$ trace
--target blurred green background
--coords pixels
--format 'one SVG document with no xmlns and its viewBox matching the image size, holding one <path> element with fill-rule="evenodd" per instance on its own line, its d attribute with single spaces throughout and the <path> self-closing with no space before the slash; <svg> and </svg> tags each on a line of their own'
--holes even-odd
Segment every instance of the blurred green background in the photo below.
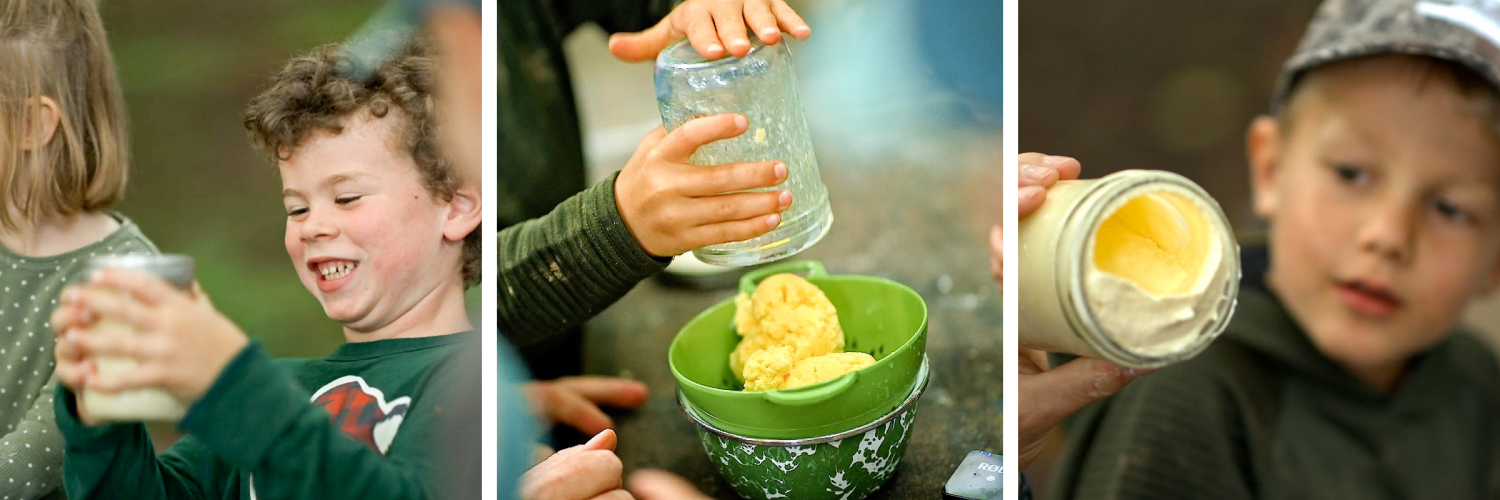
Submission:
<svg viewBox="0 0 1500 500">
<path fill-rule="evenodd" d="M 280 199 L 280 183 L 274 164 L 252 148 L 240 118 L 247 102 L 288 58 L 325 43 L 336 42 L 355 32 L 385 2 L 370 0 L 302 0 L 121 2 L 104 0 L 100 6 L 127 101 L 133 145 L 132 175 L 125 200 L 114 207 L 137 222 L 164 252 L 185 253 L 196 258 L 200 282 L 219 309 L 278 356 L 319 357 L 343 343 L 340 326 L 325 317 L 318 303 L 300 284 L 282 243 L 286 220 Z M 477 311 L 478 286 L 470 290 L 470 311 Z"/>
</svg>

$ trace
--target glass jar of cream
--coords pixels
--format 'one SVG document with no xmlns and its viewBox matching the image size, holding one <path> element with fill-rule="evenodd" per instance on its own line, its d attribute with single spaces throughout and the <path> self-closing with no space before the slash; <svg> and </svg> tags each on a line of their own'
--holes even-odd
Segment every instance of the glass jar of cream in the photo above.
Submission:
<svg viewBox="0 0 1500 500">
<path fill-rule="evenodd" d="M 1191 358 L 1204 350 L 1226 327 L 1236 303 L 1240 276 L 1239 249 L 1222 208 L 1200 187 L 1181 175 L 1163 171 L 1127 170 L 1096 179 L 1057 182 L 1040 208 L 1019 223 L 1019 340 L 1022 347 L 1105 359 L 1124 366 L 1138 368 L 1158 367 Z"/>
</svg>

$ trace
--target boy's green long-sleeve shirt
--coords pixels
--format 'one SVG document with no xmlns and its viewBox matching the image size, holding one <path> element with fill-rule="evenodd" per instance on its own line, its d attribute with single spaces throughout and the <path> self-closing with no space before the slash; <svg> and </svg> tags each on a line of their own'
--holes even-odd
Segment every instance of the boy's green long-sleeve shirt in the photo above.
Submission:
<svg viewBox="0 0 1500 500">
<path fill-rule="evenodd" d="M 71 393 L 60 387 L 56 402 L 59 427 L 66 439 L 65 484 L 70 499 L 306 499 L 310 500 L 443 498 L 442 470 L 444 403 L 454 396 L 450 390 L 464 377 L 479 376 L 456 368 L 449 360 L 475 333 L 345 344 L 323 359 L 274 360 L 254 342 L 229 363 L 207 393 L 191 407 L 179 426 L 188 435 L 165 452 L 156 455 L 144 426 L 135 423 L 85 428 L 78 420 Z"/>
<path fill-rule="evenodd" d="M 1057 470 L 1051 499 L 1312 499 L 1341 498 L 1375 500 L 1500 498 L 1500 371 L 1490 350 L 1469 335 L 1457 332 L 1412 360 L 1402 382 L 1388 395 L 1366 385 L 1319 351 L 1274 296 L 1264 288 L 1251 284 L 1241 288 L 1238 307 L 1227 332 L 1199 357 L 1137 379 L 1120 392 L 1078 413 L 1068 431 L 1069 447 Z"/>
<path fill-rule="evenodd" d="M 514 345 L 523 346 L 581 324 L 615 302 L 639 282 L 664 268 L 670 259 L 656 259 L 643 250 L 629 231 L 619 213 L 614 196 L 616 175 L 564 201 L 549 215 L 500 230 L 498 245 L 499 273 L 497 277 L 499 328 Z"/>
</svg>

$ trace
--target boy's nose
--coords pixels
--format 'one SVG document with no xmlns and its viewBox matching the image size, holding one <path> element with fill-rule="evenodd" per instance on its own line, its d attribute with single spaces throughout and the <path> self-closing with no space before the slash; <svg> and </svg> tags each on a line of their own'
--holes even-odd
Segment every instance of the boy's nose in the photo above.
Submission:
<svg viewBox="0 0 1500 500">
<path fill-rule="evenodd" d="M 1410 257 L 1415 241 L 1416 228 L 1414 226 L 1420 214 L 1418 210 L 1414 210 L 1409 203 L 1388 203 L 1376 208 L 1378 209 L 1366 222 L 1361 229 L 1358 242 L 1363 250 L 1372 252 L 1383 258 L 1400 263 L 1404 262 Z"/>
<path fill-rule="evenodd" d="M 322 239 L 328 239 L 337 236 L 338 232 L 337 226 L 329 218 L 311 215 L 304 222 L 301 229 L 301 239 L 306 242 L 310 242 Z"/>
</svg>

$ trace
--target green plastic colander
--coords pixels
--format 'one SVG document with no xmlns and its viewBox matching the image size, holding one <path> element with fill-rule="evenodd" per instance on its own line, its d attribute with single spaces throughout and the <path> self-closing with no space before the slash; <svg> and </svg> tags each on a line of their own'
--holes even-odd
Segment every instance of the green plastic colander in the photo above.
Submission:
<svg viewBox="0 0 1500 500">
<path fill-rule="evenodd" d="M 818 261 L 797 261 L 769 266 L 746 274 L 741 280 L 741 291 L 751 292 L 760 280 L 777 273 L 803 271 L 809 281 L 822 290 L 837 310 L 848 352 L 865 352 L 876 358 L 876 364 L 831 380 L 793 389 L 753 392 L 742 392 L 742 383 L 729 368 L 728 359 L 740 339 L 732 325 L 735 309 L 733 297 L 706 309 L 681 329 L 669 349 L 669 364 L 683 398 L 693 406 L 698 416 L 713 427 L 740 436 L 759 439 L 805 439 L 852 430 L 891 413 L 914 390 L 925 351 L 928 309 L 919 294 L 903 284 L 883 278 L 853 275 L 829 275 Z"/>
</svg>

